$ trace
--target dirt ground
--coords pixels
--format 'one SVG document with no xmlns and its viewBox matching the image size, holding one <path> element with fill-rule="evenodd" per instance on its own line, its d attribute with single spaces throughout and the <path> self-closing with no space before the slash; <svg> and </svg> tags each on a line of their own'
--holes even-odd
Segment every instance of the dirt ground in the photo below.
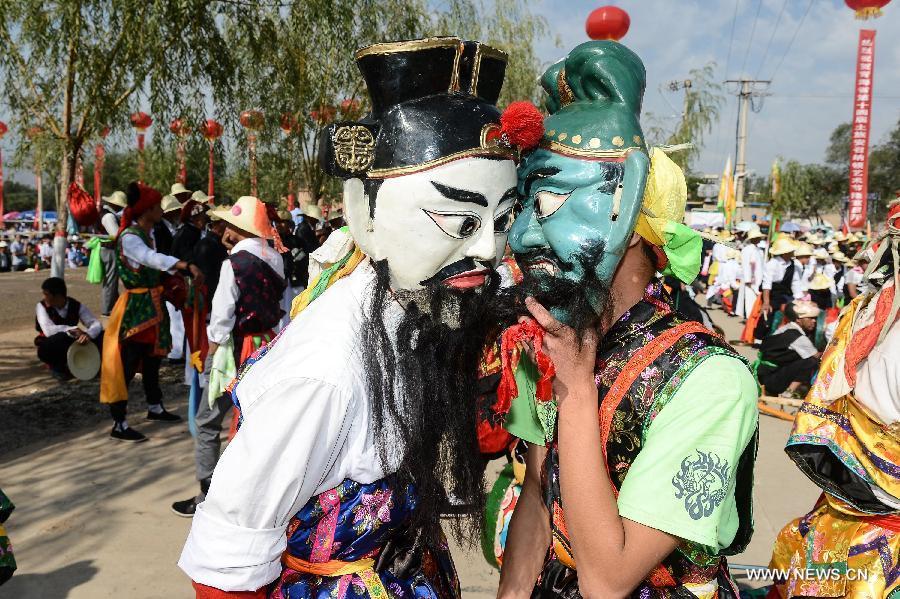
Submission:
<svg viewBox="0 0 900 599">
<path fill-rule="evenodd" d="M 0 590 L 0 599 L 25 599 L 48 597 L 79 599 L 117 598 L 144 599 L 193 597 L 188 580 L 175 564 L 191 523 L 170 513 L 170 502 L 194 495 L 192 440 L 186 426 L 143 422 L 143 394 L 136 385 L 128 420 L 151 438 L 139 446 L 109 441 L 108 412 L 98 403 L 98 382 L 56 382 L 38 362 L 34 352 L 34 306 L 40 296 L 40 283 L 47 273 L 4 273 L 0 275 L 0 443 L 0 486 L 18 506 L 7 523 L 20 569 Z M 766 565 L 775 535 L 787 521 L 810 510 L 819 491 L 801 475 L 782 451 L 790 424 L 762 416 L 754 495 L 756 534 L 747 550 L 729 561 L 734 564 Z M 495 596 L 498 574 L 485 563 L 478 549 L 453 548 L 465 597 L 486 598 Z M 166 406 L 185 417 L 187 391 L 180 366 L 162 370 Z M 99 287 L 86 284 L 83 270 L 66 272 L 70 293 L 99 315 Z M 738 322 L 713 311 L 713 317 L 732 340 L 739 335 Z M 494 462 L 490 472 L 496 472 L 501 463 Z"/>
</svg>

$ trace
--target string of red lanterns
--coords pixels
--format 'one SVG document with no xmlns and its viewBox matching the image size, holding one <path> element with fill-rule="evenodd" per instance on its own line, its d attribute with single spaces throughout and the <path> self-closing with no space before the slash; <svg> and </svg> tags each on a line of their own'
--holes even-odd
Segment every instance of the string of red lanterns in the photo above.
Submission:
<svg viewBox="0 0 900 599">
<path fill-rule="evenodd" d="M 214 195 L 214 145 L 216 140 L 222 136 L 224 129 L 222 125 L 213 119 L 207 119 L 200 127 L 201 134 L 208 143 L 209 148 L 208 187 L 207 195 L 211 198 L 210 203 L 214 203 L 213 197 Z"/>
</svg>

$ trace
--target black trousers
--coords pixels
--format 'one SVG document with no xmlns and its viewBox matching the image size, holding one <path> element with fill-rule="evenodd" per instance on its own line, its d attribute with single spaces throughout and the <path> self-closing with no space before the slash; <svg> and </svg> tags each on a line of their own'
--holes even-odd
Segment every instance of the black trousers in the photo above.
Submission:
<svg viewBox="0 0 900 599">
<path fill-rule="evenodd" d="M 126 385 L 130 384 L 139 368 L 142 373 L 142 383 L 148 405 L 161 405 L 162 393 L 159 382 L 159 373 L 161 361 L 161 357 L 153 355 L 153 344 L 123 341 L 120 346 Z M 120 422 L 126 420 L 127 406 L 127 400 L 109 404 L 113 421 Z"/>
<path fill-rule="evenodd" d="M 819 358 L 815 357 L 808 358 L 791 362 L 778 368 L 767 372 L 764 370 L 759 373 L 760 383 L 765 386 L 766 393 L 769 395 L 778 395 L 786 390 L 791 383 L 796 382 L 807 384 L 812 380 L 813 375 L 817 372 L 819 365 Z"/>
<path fill-rule="evenodd" d="M 66 333 L 62 332 L 46 337 L 38 337 L 35 342 L 37 349 L 37 357 L 43 362 L 49 365 L 52 370 L 61 373 L 68 374 L 67 357 L 68 348 L 74 343 L 74 338 Z M 97 345 L 102 355 L 102 334 L 95 340 L 90 341 Z"/>
</svg>

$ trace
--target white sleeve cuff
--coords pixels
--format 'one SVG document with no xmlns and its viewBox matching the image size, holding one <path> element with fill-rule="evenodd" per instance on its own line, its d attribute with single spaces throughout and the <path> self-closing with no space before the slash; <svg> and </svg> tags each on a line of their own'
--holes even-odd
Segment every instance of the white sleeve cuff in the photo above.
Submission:
<svg viewBox="0 0 900 599">
<path fill-rule="evenodd" d="M 267 585 L 277 579 L 281 573 L 281 556 L 286 548 L 285 528 L 261 529 L 242 528 L 215 518 L 206 513 L 202 502 L 197 507 L 192 523 L 192 528 L 179 561 L 178 565 L 193 581 L 225 591 L 254 591 Z M 216 564 L 215 569 L 200 564 Z"/>
</svg>

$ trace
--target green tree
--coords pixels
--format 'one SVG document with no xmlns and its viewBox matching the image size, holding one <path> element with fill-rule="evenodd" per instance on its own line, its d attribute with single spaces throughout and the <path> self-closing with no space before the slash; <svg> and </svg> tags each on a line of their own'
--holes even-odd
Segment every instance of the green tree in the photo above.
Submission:
<svg viewBox="0 0 900 599">
<path fill-rule="evenodd" d="M 15 123 L 21 131 L 37 126 L 43 131 L 40 140 L 59 164 L 58 231 L 65 230 L 67 211 L 67 190 L 75 175 L 76 158 L 83 147 L 107 125 L 119 131 L 127 130 L 127 115 L 144 101 L 158 121 L 197 112 L 206 89 L 213 89 L 219 102 L 229 100 L 234 82 L 229 50 L 216 21 L 230 17 L 215 4 L 200 0 L 181 0 L 177 2 L 145 2 L 141 0 L 69 0 L 62 2 L 45 2 L 41 0 L 18 0 L 14 2 L 0 2 L 0 67 L 5 95 Z M 59 236 L 55 245 L 53 275 L 64 276 L 65 237 Z M 21 136 L 20 154 L 30 154 L 37 140 Z"/>
<path fill-rule="evenodd" d="M 822 214 L 838 208 L 844 189 L 840 172 L 835 168 L 818 164 L 802 164 L 794 160 L 784 163 L 781 173 L 781 191 L 773 201 L 774 213 L 790 217 L 809 218 L 819 220 Z"/>
<path fill-rule="evenodd" d="M 671 130 L 664 125 L 660 117 L 649 112 L 646 117 L 648 124 L 646 134 L 652 145 L 673 145 L 691 143 L 691 148 L 673 153 L 670 157 L 687 172 L 703 147 L 705 137 L 719 121 L 721 109 L 724 99 L 721 85 L 714 80 L 715 62 L 711 62 L 702 67 L 690 70 L 688 77 L 689 86 L 682 84 L 684 89 L 683 109 L 677 125 Z"/>
<path fill-rule="evenodd" d="M 883 141 L 872 148 L 869 157 L 869 192 L 879 193 L 879 198 L 873 214 L 875 221 L 880 223 L 886 214 L 888 203 L 893 200 L 900 189 L 900 120 L 888 134 Z"/>
</svg>

